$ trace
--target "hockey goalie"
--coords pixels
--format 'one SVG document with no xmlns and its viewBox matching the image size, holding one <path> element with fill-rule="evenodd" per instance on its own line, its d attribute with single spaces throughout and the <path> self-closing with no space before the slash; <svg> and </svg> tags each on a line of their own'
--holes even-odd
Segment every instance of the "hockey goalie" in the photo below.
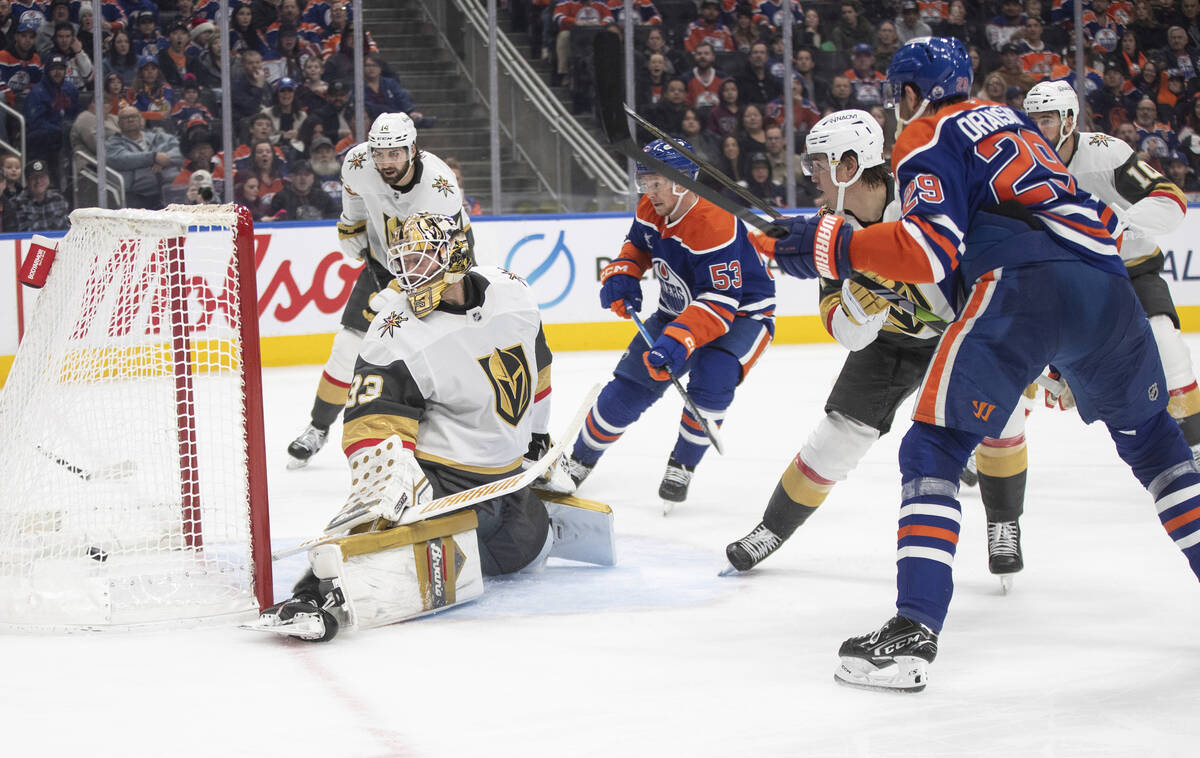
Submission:
<svg viewBox="0 0 1200 758">
<path fill-rule="evenodd" d="M 607 506 L 544 490 L 520 489 L 444 516 L 396 526 L 408 509 L 420 509 L 433 499 L 505 479 L 519 471 L 525 458 L 547 452 L 551 360 L 534 297 L 524 280 L 500 268 L 476 267 L 465 233 L 450 216 L 420 212 L 408 218 L 389 241 L 388 269 L 396 278 L 371 304 L 376 313 L 361 350 L 346 403 L 343 446 L 351 468 L 351 492 L 345 505 L 328 523 L 324 534 L 335 537 L 309 549 L 310 568 L 293 587 L 293 597 L 264 611 L 248 628 L 318 641 L 331 639 L 340 629 L 370 628 L 436 612 L 476 598 L 484 591 L 482 577 L 539 569 L 551 555 L 609 566 L 614 562 L 612 512 Z"/>
</svg>

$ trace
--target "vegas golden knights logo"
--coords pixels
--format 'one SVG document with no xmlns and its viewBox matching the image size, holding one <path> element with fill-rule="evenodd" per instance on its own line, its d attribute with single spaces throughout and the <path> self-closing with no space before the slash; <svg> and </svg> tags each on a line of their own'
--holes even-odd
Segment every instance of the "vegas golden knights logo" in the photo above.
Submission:
<svg viewBox="0 0 1200 758">
<path fill-rule="evenodd" d="M 888 322 L 902 332 L 911 335 L 917 335 L 925 328 L 922 322 L 916 319 L 914 315 L 901 312 L 894 308 L 890 308 Z M 897 282 L 895 287 L 896 291 L 919 307 L 929 311 L 933 310 L 932 306 L 917 286 L 906 283 Z"/>
<path fill-rule="evenodd" d="M 513 427 L 517 426 L 531 404 L 533 387 L 527 358 L 522 344 L 517 344 L 507 348 L 496 348 L 492 353 L 477 360 L 493 387 L 495 394 L 495 409 L 498 416 Z"/>
</svg>

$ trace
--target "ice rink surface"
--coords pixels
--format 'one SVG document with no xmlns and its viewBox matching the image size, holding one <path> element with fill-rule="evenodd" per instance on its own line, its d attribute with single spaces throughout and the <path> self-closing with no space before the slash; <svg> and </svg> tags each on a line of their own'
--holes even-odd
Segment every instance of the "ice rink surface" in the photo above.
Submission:
<svg viewBox="0 0 1200 758">
<path fill-rule="evenodd" d="M 985 521 L 976 490 L 964 490 L 955 599 L 924 694 L 885 694 L 840 687 L 832 679 L 839 642 L 877 627 L 894 613 L 894 557 L 898 497 L 897 446 L 908 425 L 906 405 L 894 429 L 783 548 L 750 574 L 719 579 L 725 544 L 754 528 L 781 471 L 814 426 L 844 354 L 838 346 L 772 347 L 742 387 L 724 426 L 727 456 L 708 455 L 694 478 L 688 502 L 664 519 L 655 493 L 676 433 L 680 404 L 671 391 L 607 454 L 579 494 L 609 503 L 615 511 L 619 565 L 612 570 L 554 562 L 539 575 L 491 581 L 480 601 L 442 614 L 313 645 L 223 628 L 174 632 L 15 636 L 0 638 L 0 743 L 5 756 L 653 756 L 1087 756 L 1200 756 L 1200 587 L 1156 518 L 1150 499 L 1119 461 L 1103 427 L 1084 427 L 1076 414 L 1038 408 L 1029 421 L 1030 476 L 1023 530 L 1026 567 L 1006 597 L 986 568 Z M 272 531 L 276 548 L 316 533 L 344 499 L 349 476 L 335 442 L 302 471 L 285 471 L 285 445 L 305 424 L 320 368 L 267 369 L 265 383 Z M 564 427 L 589 385 L 607 377 L 617 353 L 559 353 L 554 364 L 554 430 Z M 276 596 L 281 599 L 304 565 L 303 556 L 276 563 Z M 1200 338 L 1188 338 L 1194 355 L 1200 355 Z"/>
</svg>

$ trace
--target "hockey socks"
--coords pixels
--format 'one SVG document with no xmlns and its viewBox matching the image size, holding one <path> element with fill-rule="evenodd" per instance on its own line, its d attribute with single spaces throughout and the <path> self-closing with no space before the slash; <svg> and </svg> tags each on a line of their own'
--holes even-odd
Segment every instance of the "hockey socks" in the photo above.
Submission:
<svg viewBox="0 0 1200 758">
<path fill-rule="evenodd" d="M 1133 429 L 1109 429 L 1119 454 L 1154 499 L 1160 521 L 1170 537 L 1183 552 L 1196 576 L 1200 579 L 1200 472 L 1180 429 L 1167 411 L 1163 410 Z"/>
<path fill-rule="evenodd" d="M 574 445 L 571 455 L 576 461 L 590 467 L 595 465 L 606 450 L 613 445 L 647 408 L 661 396 L 666 384 L 657 392 L 621 376 L 616 376 L 603 389 L 586 418 L 584 426 Z"/>
<path fill-rule="evenodd" d="M 1028 464 L 1026 444 L 1024 434 L 1013 437 L 997 439 L 986 437 L 976 451 L 976 457 L 981 497 L 989 522 L 1016 522 L 1023 513 Z"/>
<path fill-rule="evenodd" d="M 1159 518 L 1168 535 L 1183 552 L 1196 576 L 1200 579 L 1200 473 L 1193 462 L 1189 460 L 1163 472 L 1148 488 L 1154 499 Z"/>
<path fill-rule="evenodd" d="M 953 591 L 952 568 L 961 524 L 961 508 L 957 498 L 959 473 L 971 452 L 981 440 L 980 435 L 935 426 L 915 421 L 901 444 L 899 457 L 903 483 L 898 535 L 897 568 L 897 608 L 900 615 L 924 624 L 935 632 L 941 631 Z"/>
<path fill-rule="evenodd" d="M 682 411 L 679 429 L 679 435 L 672 453 L 672 460 L 690 468 L 695 468 L 711 445 L 700 424 L 686 408 Z M 703 408 L 698 408 L 707 420 L 719 429 L 723 423 L 723 412 L 713 411 Z"/>
<path fill-rule="evenodd" d="M 809 518 L 827 497 L 835 482 L 822 477 L 806 465 L 801 455 L 797 455 L 785 470 L 768 503 L 762 523 L 782 539 L 786 539 Z"/>
<path fill-rule="evenodd" d="M 349 387 L 349 383 L 338 381 L 323 371 L 318 386 L 311 414 L 312 426 L 322 430 L 328 430 L 340 414 L 345 404 Z"/>
</svg>

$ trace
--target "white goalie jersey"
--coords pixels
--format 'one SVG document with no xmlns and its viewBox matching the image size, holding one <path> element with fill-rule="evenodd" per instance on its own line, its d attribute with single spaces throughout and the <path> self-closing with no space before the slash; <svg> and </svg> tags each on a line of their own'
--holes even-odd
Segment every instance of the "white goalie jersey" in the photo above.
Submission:
<svg viewBox="0 0 1200 758">
<path fill-rule="evenodd" d="M 1186 199 L 1181 190 L 1146 162 L 1124 141 L 1103 133 L 1079 132 L 1075 151 L 1067 165 L 1082 188 L 1112 208 L 1124 226 L 1124 234 L 1120 252 L 1127 265 L 1135 264 L 1157 252 L 1156 236 L 1172 232 L 1181 224 L 1186 213 Z"/>
<path fill-rule="evenodd" d="M 347 456 L 397 433 L 407 446 L 413 446 L 417 459 L 479 474 L 498 475 L 517 470 L 530 443 L 535 403 L 548 402 L 551 354 L 546 345 L 537 304 L 526 282 L 512 273 L 493 267 L 474 267 L 466 276 L 467 302 L 461 309 L 444 303 L 420 320 L 409 309 L 407 297 L 392 287 L 387 292 L 363 343 L 345 408 L 343 446 Z"/>
<path fill-rule="evenodd" d="M 340 243 L 348 256 L 364 258 L 369 245 L 370 254 L 381 264 L 386 265 L 389 233 L 400 228 L 408 217 L 418 212 L 434 212 L 454 218 L 464 230 L 469 229 L 469 220 L 462 204 L 462 194 L 454 174 L 441 159 L 429 152 L 420 151 L 414 162 L 414 174 L 407 185 L 393 186 L 384 181 L 375 166 L 367 143 L 361 143 L 348 151 L 342 165 L 343 209 L 337 226 Z"/>
</svg>

